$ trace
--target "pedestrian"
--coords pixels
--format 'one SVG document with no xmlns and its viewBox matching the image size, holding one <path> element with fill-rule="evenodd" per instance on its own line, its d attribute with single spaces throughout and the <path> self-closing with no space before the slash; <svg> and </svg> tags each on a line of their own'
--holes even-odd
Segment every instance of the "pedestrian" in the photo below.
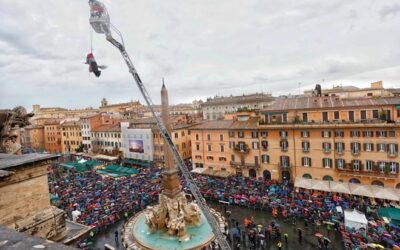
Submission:
<svg viewBox="0 0 400 250">
<path fill-rule="evenodd" d="M 298 230 L 298 241 L 301 242 L 302 240 L 302 232 L 301 228 L 296 229 Z"/>
<path fill-rule="evenodd" d="M 288 243 L 288 233 L 284 233 L 285 244 L 287 245 Z"/>
<path fill-rule="evenodd" d="M 118 230 L 116 230 L 114 234 L 115 234 L 115 242 L 118 247 L 119 241 L 118 234 Z"/>
<path fill-rule="evenodd" d="M 282 246 L 283 246 L 282 242 L 279 240 L 276 246 L 277 246 L 278 250 L 282 250 Z"/>
</svg>

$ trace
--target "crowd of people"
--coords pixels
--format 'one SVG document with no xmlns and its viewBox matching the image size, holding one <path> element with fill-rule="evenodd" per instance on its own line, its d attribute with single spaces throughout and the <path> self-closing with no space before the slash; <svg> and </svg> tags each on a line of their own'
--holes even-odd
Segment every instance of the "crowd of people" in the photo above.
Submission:
<svg viewBox="0 0 400 250">
<path fill-rule="evenodd" d="M 347 195 L 313 192 L 306 190 L 296 190 L 287 182 L 265 181 L 236 176 L 222 178 L 199 175 L 195 175 L 194 179 L 197 183 L 201 192 L 206 199 L 249 208 L 263 210 L 270 213 L 272 217 L 293 225 L 293 228 L 298 229 L 298 239 L 302 239 L 302 230 L 297 226 L 299 222 L 304 223 L 304 228 L 311 228 L 317 240 L 317 246 L 321 249 L 328 249 L 330 242 L 328 234 L 323 235 L 321 229 L 325 228 L 324 232 L 334 231 L 342 234 L 345 249 L 365 249 L 382 246 L 397 247 L 400 243 L 400 228 L 389 226 L 373 216 L 374 206 L 370 203 L 369 199 Z M 70 218 L 93 228 L 92 234 L 103 230 L 122 218 L 127 218 L 136 212 L 144 209 L 147 205 L 156 203 L 162 187 L 160 175 L 162 170 L 155 168 L 143 168 L 136 176 L 122 177 L 117 179 L 96 174 L 94 170 L 81 173 L 76 172 L 72 169 L 67 170 L 55 165 L 50 167 L 49 182 L 53 204 L 66 211 Z M 273 219 L 268 226 L 256 225 L 251 218 L 244 221 L 245 227 L 241 230 L 234 218 L 230 218 L 230 234 L 229 238 L 235 246 L 239 247 L 247 244 L 246 249 L 263 248 L 266 240 L 274 240 L 278 249 L 282 247 L 286 235 L 280 231 L 280 225 Z M 336 210 L 337 206 L 348 208 L 353 208 L 366 213 L 371 221 L 371 226 L 363 231 L 358 231 L 351 228 L 345 228 L 343 222 L 343 215 Z M 73 211 L 79 211 L 79 216 L 73 216 Z M 185 184 L 183 180 L 182 185 L 185 189 Z M 379 203 L 375 206 L 383 205 Z"/>
<path fill-rule="evenodd" d="M 351 195 L 314 192 L 302 189 L 297 190 L 287 182 L 281 183 L 270 181 L 258 180 L 236 176 L 225 178 L 218 178 L 198 175 L 196 179 L 203 195 L 207 199 L 255 209 L 267 210 L 273 218 L 279 218 L 285 222 L 291 224 L 298 229 L 299 241 L 302 237 L 302 230 L 295 225 L 301 220 L 304 224 L 304 228 L 310 228 L 315 236 L 318 249 L 325 249 L 330 245 L 329 232 L 334 231 L 342 234 L 345 249 L 376 249 L 384 247 L 395 248 L 400 247 L 400 228 L 386 223 L 376 217 L 375 210 L 385 204 L 377 199 L 376 204 L 371 204 L 370 199 Z M 263 236 L 260 235 L 259 230 L 253 223 L 251 227 L 246 226 L 245 234 L 254 248 L 263 243 L 266 236 L 277 235 L 277 245 L 282 245 L 279 224 L 274 221 L 264 230 Z M 345 227 L 343 213 L 337 211 L 338 206 L 342 211 L 349 208 L 358 210 L 366 214 L 369 220 L 368 228 L 357 230 Z M 235 245 L 240 243 L 239 237 L 234 237 Z"/>
</svg>

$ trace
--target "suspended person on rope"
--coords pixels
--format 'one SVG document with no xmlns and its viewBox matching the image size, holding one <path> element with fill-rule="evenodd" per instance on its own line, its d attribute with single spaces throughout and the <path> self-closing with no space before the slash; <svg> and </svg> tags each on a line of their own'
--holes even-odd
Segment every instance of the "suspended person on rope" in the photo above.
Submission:
<svg viewBox="0 0 400 250">
<path fill-rule="evenodd" d="M 98 77 L 102 74 L 101 73 L 100 69 L 104 69 L 107 67 L 104 65 L 98 65 L 94 57 L 93 53 L 89 53 L 86 58 L 86 64 L 90 65 L 89 66 L 89 72 L 93 72 L 97 78 Z"/>
</svg>

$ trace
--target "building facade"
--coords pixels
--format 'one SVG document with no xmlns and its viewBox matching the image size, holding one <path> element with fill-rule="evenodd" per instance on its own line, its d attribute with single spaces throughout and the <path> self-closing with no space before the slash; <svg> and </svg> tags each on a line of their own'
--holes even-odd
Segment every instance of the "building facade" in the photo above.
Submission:
<svg viewBox="0 0 400 250">
<path fill-rule="evenodd" d="M 257 110 L 262 109 L 266 107 L 272 103 L 275 98 L 268 94 L 253 94 L 251 95 L 234 96 L 226 97 L 221 97 L 217 96 L 213 98 L 208 98 L 207 101 L 201 104 L 202 109 L 203 119 L 211 120 L 222 119 L 224 116 L 224 114 L 237 112 L 239 110 Z"/>
<path fill-rule="evenodd" d="M 62 153 L 70 153 L 77 152 L 81 147 L 82 143 L 82 139 L 81 124 L 79 120 L 69 121 L 63 120 L 60 125 L 62 132 L 62 138 L 61 136 L 62 146 Z"/>
<path fill-rule="evenodd" d="M 119 156 L 123 149 L 121 134 L 121 127 L 119 122 L 109 124 L 105 124 L 91 129 L 91 135 L 92 153 L 98 153 L 105 154 L 115 156 Z"/>
<path fill-rule="evenodd" d="M 51 153 L 62 153 L 62 132 L 60 124 L 60 120 L 50 120 L 44 123 L 44 135 L 45 151 Z"/>
<path fill-rule="evenodd" d="M 332 180 L 400 188 L 398 147 L 400 132 L 400 98 L 375 98 L 351 100 L 323 99 L 327 97 L 319 97 L 314 105 L 314 98 L 306 99 L 302 98 L 286 100 L 282 99 L 262 111 L 263 121 L 251 117 L 232 120 L 208 121 L 202 124 L 191 128 L 192 150 L 192 155 L 194 167 L 210 169 L 217 171 L 228 171 L 232 173 L 258 178 L 288 180 L 293 181 L 297 176 L 322 180 Z"/>
</svg>

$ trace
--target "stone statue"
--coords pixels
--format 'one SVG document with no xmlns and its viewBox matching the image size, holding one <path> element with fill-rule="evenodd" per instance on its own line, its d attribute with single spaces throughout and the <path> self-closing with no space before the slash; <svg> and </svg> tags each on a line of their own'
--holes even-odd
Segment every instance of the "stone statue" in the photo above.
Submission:
<svg viewBox="0 0 400 250">
<path fill-rule="evenodd" d="M 186 225 L 193 225 L 198 226 L 200 222 L 201 215 L 199 207 L 194 203 L 188 203 L 184 192 L 180 192 L 179 194 L 172 198 L 169 197 L 163 194 L 159 194 L 159 204 L 155 206 L 148 206 L 145 212 L 146 223 L 149 227 L 151 231 L 166 229 L 169 235 L 174 235 L 178 237 L 179 241 L 183 241 L 189 238 L 186 232 Z"/>
<path fill-rule="evenodd" d="M 22 146 L 18 142 L 17 138 L 19 137 L 19 129 L 24 127 L 30 125 L 29 119 L 35 114 L 31 113 L 27 113 L 26 108 L 19 106 L 11 110 L 0 110 L 0 152 L 11 154 L 16 154 L 20 152 Z"/>
</svg>

